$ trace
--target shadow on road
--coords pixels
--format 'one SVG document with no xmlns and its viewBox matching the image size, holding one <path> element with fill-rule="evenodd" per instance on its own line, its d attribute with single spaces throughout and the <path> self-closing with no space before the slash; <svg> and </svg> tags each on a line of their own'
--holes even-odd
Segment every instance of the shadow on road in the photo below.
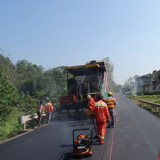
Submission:
<svg viewBox="0 0 160 160">
<path fill-rule="evenodd" d="M 62 148 L 72 147 L 73 145 L 74 144 L 67 145 L 63 144 L 65 145 L 60 145 L 61 149 Z"/>
<path fill-rule="evenodd" d="M 58 160 L 74 160 L 73 157 L 72 153 L 65 153 L 67 154 L 63 154 Z"/>
<path fill-rule="evenodd" d="M 73 154 L 71 153 L 65 153 L 67 154 L 63 154 L 58 160 L 80 160 L 88 157 L 89 156 L 84 156 L 86 155 L 82 156 L 73 157 Z"/>
</svg>

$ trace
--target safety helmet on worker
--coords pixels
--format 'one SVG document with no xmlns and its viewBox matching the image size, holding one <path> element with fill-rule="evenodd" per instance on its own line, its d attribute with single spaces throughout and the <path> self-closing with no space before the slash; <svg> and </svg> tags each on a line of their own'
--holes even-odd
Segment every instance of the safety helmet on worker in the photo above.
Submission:
<svg viewBox="0 0 160 160">
<path fill-rule="evenodd" d="M 43 104 L 45 102 L 42 100 L 40 100 L 40 104 Z"/>
<path fill-rule="evenodd" d="M 91 95 L 87 95 L 87 99 L 90 99 L 91 97 Z"/>
<path fill-rule="evenodd" d="M 108 96 L 112 96 L 112 92 L 109 91 L 108 94 Z"/>
</svg>

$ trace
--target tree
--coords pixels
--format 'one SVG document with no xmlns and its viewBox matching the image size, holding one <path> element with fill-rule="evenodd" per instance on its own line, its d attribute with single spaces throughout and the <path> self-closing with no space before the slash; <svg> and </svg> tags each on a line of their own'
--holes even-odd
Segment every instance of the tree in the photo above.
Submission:
<svg viewBox="0 0 160 160">
<path fill-rule="evenodd" d="M 133 79 L 135 78 L 131 77 L 127 80 L 128 84 L 130 84 L 135 80 Z"/>
<path fill-rule="evenodd" d="M 112 62 L 111 62 L 109 57 L 107 57 L 103 59 L 104 61 L 107 74 L 107 77 L 109 89 L 111 91 L 115 91 L 116 89 L 116 84 L 113 79 L 113 75 L 114 67 Z"/>
<path fill-rule="evenodd" d="M 4 74 L 3 70 L 1 70 L 0 73 L 0 121 L 6 121 L 4 120 L 8 117 L 7 116 L 18 103 L 19 96 L 18 95 L 18 91 L 14 85 L 9 81 L 8 76 Z"/>
<path fill-rule="evenodd" d="M 44 75 L 45 75 L 45 80 L 47 84 L 45 92 L 46 92 L 46 97 L 48 97 L 58 105 L 59 105 L 59 100 L 60 96 L 64 94 L 65 92 L 66 87 L 67 89 L 67 82 L 66 77 L 67 79 L 66 70 L 63 68 L 65 67 L 57 67 L 59 68 L 55 68 L 51 70 L 46 71 Z"/>
<path fill-rule="evenodd" d="M 116 90 L 118 93 L 121 89 L 122 91 L 123 86 L 119 84 L 117 84 L 116 86 Z"/>
<path fill-rule="evenodd" d="M 123 89 L 123 93 L 129 92 L 131 90 L 131 86 L 128 82 L 127 80 L 124 85 L 122 91 Z"/>
<path fill-rule="evenodd" d="M 45 78 L 44 75 L 44 71 L 43 71 L 41 66 L 38 67 L 37 65 L 30 63 L 25 60 L 21 60 L 23 61 L 18 61 L 16 65 L 16 70 L 17 78 L 16 85 L 19 90 L 25 92 L 25 93 L 30 92 L 28 93 L 32 96 L 35 94 L 33 93 L 37 93 L 42 90 L 45 90 L 46 86 Z"/>
<path fill-rule="evenodd" d="M 8 80 L 12 82 L 15 80 L 15 66 L 14 66 L 9 58 L 10 57 L 5 57 L 4 55 L 0 54 L 0 66 L 3 67 L 3 73 L 8 76 Z"/>
<path fill-rule="evenodd" d="M 140 76 L 136 75 L 133 77 L 135 81 L 136 78 L 140 78 L 138 77 Z"/>
<path fill-rule="evenodd" d="M 113 76 L 114 66 L 110 60 L 110 59 L 111 58 L 107 57 L 103 59 L 104 61 L 107 74 L 110 79 L 113 79 Z"/>
</svg>

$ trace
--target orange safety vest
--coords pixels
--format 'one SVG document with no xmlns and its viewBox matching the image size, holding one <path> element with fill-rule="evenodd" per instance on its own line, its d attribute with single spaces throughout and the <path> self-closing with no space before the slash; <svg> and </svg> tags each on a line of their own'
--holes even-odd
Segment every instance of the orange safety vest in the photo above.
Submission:
<svg viewBox="0 0 160 160">
<path fill-rule="evenodd" d="M 101 100 L 99 100 L 99 101 L 95 103 L 95 107 L 93 111 L 93 112 L 95 116 L 96 121 L 99 122 L 103 122 L 107 121 L 107 117 L 109 114 L 108 108 L 106 103 Z"/>
<path fill-rule="evenodd" d="M 42 104 L 40 105 L 39 103 L 37 106 L 38 112 L 39 110 L 43 111 L 43 107 L 44 108 Z"/>
<path fill-rule="evenodd" d="M 48 112 L 53 112 L 53 106 L 50 102 L 45 105 L 45 110 Z"/>
<path fill-rule="evenodd" d="M 115 107 L 115 99 L 113 98 L 108 99 L 110 98 L 108 98 L 105 100 L 109 109 L 111 109 Z"/>
</svg>

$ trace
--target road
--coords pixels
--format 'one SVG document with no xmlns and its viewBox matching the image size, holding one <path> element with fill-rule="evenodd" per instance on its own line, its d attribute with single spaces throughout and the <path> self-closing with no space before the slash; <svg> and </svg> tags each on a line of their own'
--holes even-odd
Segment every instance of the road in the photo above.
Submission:
<svg viewBox="0 0 160 160">
<path fill-rule="evenodd" d="M 160 119 L 142 108 L 134 104 L 127 98 L 122 94 L 120 94 L 116 108 L 117 115 L 118 119 L 118 123 L 116 123 L 116 128 L 106 129 L 105 144 L 100 146 L 94 139 L 93 144 L 91 149 L 93 153 L 92 157 L 86 158 L 82 158 L 80 159 L 95 160 L 157 160 L 160 150 Z M 94 129 L 93 124 L 89 124 L 89 120 L 84 120 L 78 121 L 74 119 L 74 116 L 69 119 L 65 116 L 60 119 L 56 118 L 50 124 L 19 137 L 12 140 L 4 143 L 0 145 L 0 159 L 3 160 L 72 160 L 76 159 L 72 157 L 72 146 L 73 142 L 72 133 L 73 129 L 80 128 L 92 128 Z"/>
</svg>

